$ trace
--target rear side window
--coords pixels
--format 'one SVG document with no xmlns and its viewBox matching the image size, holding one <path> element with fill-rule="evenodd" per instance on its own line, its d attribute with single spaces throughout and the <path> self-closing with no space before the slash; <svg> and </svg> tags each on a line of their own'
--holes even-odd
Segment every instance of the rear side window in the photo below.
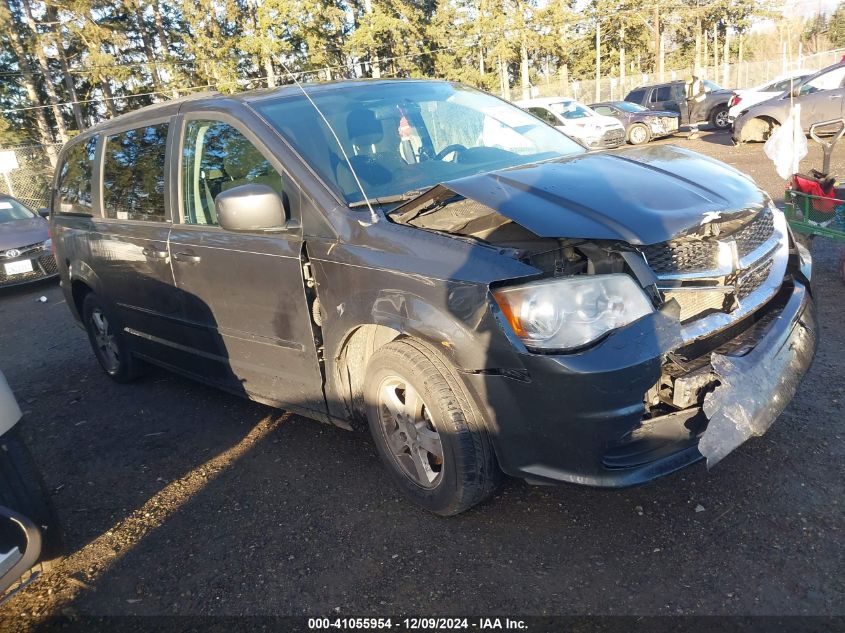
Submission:
<svg viewBox="0 0 845 633">
<path fill-rule="evenodd" d="M 627 95 L 625 99 L 627 101 L 636 103 L 640 104 L 643 102 L 645 95 L 645 90 L 634 90 Z"/>
<path fill-rule="evenodd" d="M 599 114 L 606 116 L 614 116 L 615 113 L 613 109 L 608 106 L 601 105 L 593 107 L 593 110 Z"/>
<path fill-rule="evenodd" d="M 660 86 L 653 91 L 651 97 L 652 102 L 668 101 L 672 99 L 670 86 Z"/>
<path fill-rule="evenodd" d="M 92 188 L 93 168 L 97 141 L 97 137 L 92 137 L 86 141 L 72 146 L 68 151 L 60 172 L 57 194 L 58 204 L 54 206 L 54 211 L 61 213 L 71 213 L 92 214 Z"/>
<path fill-rule="evenodd" d="M 560 125 L 560 123 L 555 116 L 555 115 L 548 110 L 544 108 L 538 107 L 532 107 L 528 109 L 528 111 L 542 120 L 546 123 L 552 126 Z"/>
<path fill-rule="evenodd" d="M 103 206 L 106 217 L 123 220 L 165 221 L 164 195 L 165 175 L 164 171 L 168 124 L 163 123 L 127 131 L 107 137 L 103 169 Z"/>
<path fill-rule="evenodd" d="M 261 153 L 243 134 L 230 125 L 219 121 L 205 120 L 190 120 L 186 125 L 182 156 L 182 197 L 186 224 L 217 225 L 215 209 L 215 198 L 219 193 L 241 185 L 256 183 L 270 186 L 284 198 L 282 178 Z"/>
</svg>

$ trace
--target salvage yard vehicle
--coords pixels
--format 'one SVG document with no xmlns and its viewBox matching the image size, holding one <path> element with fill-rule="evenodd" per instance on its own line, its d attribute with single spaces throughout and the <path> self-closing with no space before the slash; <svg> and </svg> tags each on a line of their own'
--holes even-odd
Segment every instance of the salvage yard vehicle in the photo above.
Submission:
<svg viewBox="0 0 845 633">
<path fill-rule="evenodd" d="M 686 84 L 682 79 L 660 84 L 647 85 L 636 88 L 626 95 L 625 101 L 641 105 L 651 110 L 662 111 L 672 111 L 680 114 L 680 124 L 689 124 L 689 113 L 686 103 Z M 701 107 L 710 125 L 719 130 L 727 129 L 730 125 L 728 118 L 728 102 L 733 94 L 732 90 L 727 90 L 708 80 L 703 80 L 706 92 L 705 99 Z"/>
<path fill-rule="evenodd" d="M 796 70 L 781 75 L 775 79 L 747 89 L 735 90 L 733 95 L 728 102 L 729 110 L 728 114 L 730 123 L 733 123 L 740 113 L 761 102 L 777 97 L 790 90 L 801 83 L 808 77 L 815 73 L 805 70 Z"/>
<path fill-rule="evenodd" d="M 0 371 L 0 603 L 10 596 L 7 590 L 14 586 L 20 587 L 30 582 L 37 576 L 45 561 L 57 558 L 61 548 L 61 535 L 55 513 L 43 490 L 41 479 L 33 460 L 17 429 L 22 413 L 4 375 Z"/>
<path fill-rule="evenodd" d="M 679 130 L 680 113 L 669 111 L 653 111 L 637 104 L 625 101 L 609 101 L 590 105 L 591 109 L 601 115 L 615 118 L 624 126 L 627 141 L 634 145 L 644 144 L 651 140 L 672 135 Z"/>
<path fill-rule="evenodd" d="M 58 274 L 54 257 L 52 253 L 52 242 L 49 236 L 49 227 L 47 221 L 18 200 L 8 195 L 0 194 L 0 287 L 22 284 L 54 277 Z"/>
<path fill-rule="evenodd" d="M 751 436 L 763 434 L 792 398 L 815 353 L 816 320 L 809 282 L 809 254 L 794 243 L 782 213 L 749 178 L 722 163 L 674 146 L 643 146 L 615 152 L 592 152 L 515 106 L 472 88 L 444 81 L 385 80 L 296 85 L 236 95 L 203 95 L 151 106 L 87 130 L 62 148 L 50 216 L 65 296 L 105 372 L 117 381 L 130 381 L 147 361 L 248 397 L 346 428 L 368 427 L 391 479 L 413 501 L 442 516 L 459 513 L 491 495 L 505 474 L 537 483 L 569 482 L 609 488 L 640 484 L 706 458 L 713 464 Z"/>
<path fill-rule="evenodd" d="M 589 148 L 611 149 L 624 145 L 626 139 L 624 126 L 612 116 L 605 116 L 570 98 L 552 97 L 550 98 L 538 98 L 516 101 L 516 105 L 536 116 L 548 124 L 576 139 Z"/>
<path fill-rule="evenodd" d="M 793 104 L 800 104 L 800 118 L 802 129 L 809 134 L 810 127 L 815 123 L 841 118 L 845 115 L 845 62 L 840 62 L 823 69 L 799 82 L 795 83 L 793 89 L 741 111 L 733 123 L 733 139 L 735 143 L 766 141 L 771 135 L 788 117 Z"/>
</svg>

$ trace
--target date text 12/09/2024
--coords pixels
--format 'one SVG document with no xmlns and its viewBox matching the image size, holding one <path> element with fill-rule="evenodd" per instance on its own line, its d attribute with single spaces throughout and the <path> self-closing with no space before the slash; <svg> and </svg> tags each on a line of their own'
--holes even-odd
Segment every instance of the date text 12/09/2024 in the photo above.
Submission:
<svg viewBox="0 0 845 633">
<path fill-rule="evenodd" d="M 387 630 L 391 629 L 436 631 L 449 630 L 527 630 L 528 626 L 524 620 L 498 617 L 487 618 L 483 617 L 475 618 L 449 618 L 423 617 L 387 618 L 340 617 L 336 618 L 308 618 L 308 630 Z"/>
</svg>

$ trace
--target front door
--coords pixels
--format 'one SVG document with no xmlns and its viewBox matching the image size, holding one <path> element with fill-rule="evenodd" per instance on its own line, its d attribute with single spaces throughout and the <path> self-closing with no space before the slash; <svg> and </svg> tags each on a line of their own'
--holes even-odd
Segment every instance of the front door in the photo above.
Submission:
<svg viewBox="0 0 845 633">
<path fill-rule="evenodd" d="M 802 127 L 806 132 L 813 123 L 840 118 L 843 114 L 843 97 L 845 97 L 845 89 L 843 85 L 845 81 L 845 65 L 833 69 L 804 84 L 796 101 L 801 104 L 801 119 Z"/>
<path fill-rule="evenodd" d="M 219 227 L 213 204 L 218 193 L 248 183 L 267 184 L 279 193 L 289 214 L 298 215 L 298 190 L 275 159 L 246 128 L 225 116 L 205 112 L 186 115 L 182 125 L 180 196 L 181 213 L 170 234 L 169 247 L 176 284 L 182 297 L 182 316 L 186 331 L 185 343 L 194 353 L 192 372 L 228 388 L 280 405 L 325 413 L 322 378 L 303 273 L 301 228 L 272 233 L 232 233 Z"/>
<path fill-rule="evenodd" d="M 165 120 L 107 136 L 104 140 L 102 168 L 102 218 L 93 218 L 90 244 L 92 266 L 100 280 L 103 297 L 113 305 L 134 349 L 165 362 L 173 362 L 172 354 L 177 352 L 173 344 L 179 337 L 179 302 L 174 284 L 166 243 L 171 225 L 166 193 L 166 155 L 169 121 Z"/>
</svg>

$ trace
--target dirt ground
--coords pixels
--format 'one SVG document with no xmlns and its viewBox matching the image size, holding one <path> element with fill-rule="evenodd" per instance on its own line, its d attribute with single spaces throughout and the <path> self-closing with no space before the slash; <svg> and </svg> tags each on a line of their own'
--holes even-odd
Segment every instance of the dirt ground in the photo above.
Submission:
<svg viewBox="0 0 845 633">
<path fill-rule="evenodd" d="M 797 397 L 765 436 L 750 441 L 709 471 L 702 463 L 646 486 L 619 491 L 599 491 L 571 486 L 535 487 L 511 480 L 493 500 L 456 518 L 437 518 L 407 503 L 390 484 L 368 438 L 239 399 L 158 370 L 133 385 L 116 385 L 100 372 L 83 331 L 75 326 L 55 282 L 0 292 L 0 364 L 26 413 L 22 430 L 36 458 L 64 526 L 69 556 L 0 608 L 6 623 L 24 627 L 45 615 L 206 614 L 368 615 L 411 614 L 694 614 L 845 615 L 843 399 L 845 395 L 845 288 L 835 268 L 842 245 L 816 238 L 814 281 L 821 325 L 820 351 Z M 758 144 L 731 148 L 727 134 L 704 133 L 696 142 L 679 137 L 670 141 L 722 159 L 751 175 L 778 200 L 784 186 Z M 834 173 L 845 174 L 845 142 L 834 159 Z M 820 152 L 814 150 L 804 167 L 821 166 Z"/>
</svg>

